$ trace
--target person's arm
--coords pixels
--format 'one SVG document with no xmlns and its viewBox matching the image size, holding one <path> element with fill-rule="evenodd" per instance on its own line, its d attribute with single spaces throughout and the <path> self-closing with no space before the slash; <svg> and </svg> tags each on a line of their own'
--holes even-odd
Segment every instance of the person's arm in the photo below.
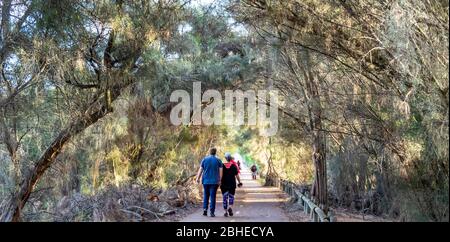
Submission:
<svg viewBox="0 0 450 242">
<path fill-rule="evenodd" d="M 239 174 L 238 169 L 236 172 L 235 178 L 237 179 L 238 183 L 238 187 L 241 187 L 242 185 Z"/>
<path fill-rule="evenodd" d="M 219 180 L 218 184 L 219 186 L 221 185 L 221 181 L 223 176 L 223 164 L 221 160 L 219 158 L 219 165 L 218 163 L 219 169 Z"/>
<path fill-rule="evenodd" d="M 200 167 L 197 173 L 196 180 L 197 184 L 199 182 L 202 176 L 203 170 L 203 169 L 204 168 Z"/>
<path fill-rule="evenodd" d="M 196 180 L 197 184 L 199 182 L 202 176 L 203 172 L 203 164 L 204 160 L 202 160 L 198 171 L 197 173 Z"/>
<path fill-rule="evenodd" d="M 221 182 L 223 174 L 223 167 L 220 167 L 219 170 L 219 184 L 220 186 Z"/>
</svg>

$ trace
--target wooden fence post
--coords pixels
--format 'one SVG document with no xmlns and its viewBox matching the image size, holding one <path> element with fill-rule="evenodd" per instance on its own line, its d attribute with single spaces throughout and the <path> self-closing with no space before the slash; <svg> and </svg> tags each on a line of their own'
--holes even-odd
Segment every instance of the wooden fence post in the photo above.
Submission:
<svg viewBox="0 0 450 242">
<path fill-rule="evenodd" d="M 328 212 L 328 217 L 330 222 L 337 222 L 337 218 L 335 217 L 334 210 L 333 212 L 330 208 Z"/>
<path fill-rule="evenodd" d="M 305 196 L 304 202 L 305 204 L 305 209 L 306 207 L 305 211 L 307 215 L 309 212 L 309 206 L 306 200 L 308 197 L 309 196 Z"/>
<path fill-rule="evenodd" d="M 313 211 L 313 221 L 315 222 L 319 222 L 319 218 L 318 215 L 315 210 L 316 210 L 316 207 Z"/>
</svg>

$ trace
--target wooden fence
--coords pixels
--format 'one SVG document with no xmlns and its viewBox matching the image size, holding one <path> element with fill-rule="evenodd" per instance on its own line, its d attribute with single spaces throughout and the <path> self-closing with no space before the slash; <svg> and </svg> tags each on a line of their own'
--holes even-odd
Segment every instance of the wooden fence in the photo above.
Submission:
<svg viewBox="0 0 450 242">
<path fill-rule="evenodd" d="M 279 188 L 295 199 L 296 202 L 302 205 L 304 213 L 309 215 L 312 222 L 335 222 L 336 220 L 331 210 L 327 214 L 318 206 L 312 201 L 308 193 L 303 191 L 295 184 L 289 181 L 282 180 L 278 178 L 272 181 L 273 185 Z"/>
</svg>

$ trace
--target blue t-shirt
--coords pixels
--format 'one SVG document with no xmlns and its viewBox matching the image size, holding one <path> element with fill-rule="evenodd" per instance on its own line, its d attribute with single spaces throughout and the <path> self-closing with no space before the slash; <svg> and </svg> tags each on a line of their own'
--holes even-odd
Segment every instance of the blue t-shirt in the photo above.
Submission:
<svg viewBox="0 0 450 242">
<path fill-rule="evenodd" d="M 202 183 L 203 184 L 219 184 L 220 175 L 219 172 L 219 168 L 223 167 L 222 161 L 215 156 L 211 155 L 210 155 L 206 157 L 201 161 L 201 166 L 203 170 Z"/>
</svg>

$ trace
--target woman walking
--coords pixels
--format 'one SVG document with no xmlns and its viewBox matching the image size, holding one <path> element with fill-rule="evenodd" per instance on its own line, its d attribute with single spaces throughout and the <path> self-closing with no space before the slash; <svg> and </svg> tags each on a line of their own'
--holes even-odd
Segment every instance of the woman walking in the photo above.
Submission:
<svg viewBox="0 0 450 242">
<path fill-rule="evenodd" d="M 232 163 L 232 158 L 230 154 L 226 152 L 225 157 L 225 161 L 227 161 L 223 163 L 223 173 L 220 187 L 223 197 L 223 207 L 225 211 L 224 217 L 233 216 L 233 212 L 232 207 L 234 203 L 234 199 L 236 187 L 236 178 L 238 181 L 238 186 L 241 188 L 242 184 L 240 180 L 239 173 L 237 166 L 233 161 Z"/>
</svg>

